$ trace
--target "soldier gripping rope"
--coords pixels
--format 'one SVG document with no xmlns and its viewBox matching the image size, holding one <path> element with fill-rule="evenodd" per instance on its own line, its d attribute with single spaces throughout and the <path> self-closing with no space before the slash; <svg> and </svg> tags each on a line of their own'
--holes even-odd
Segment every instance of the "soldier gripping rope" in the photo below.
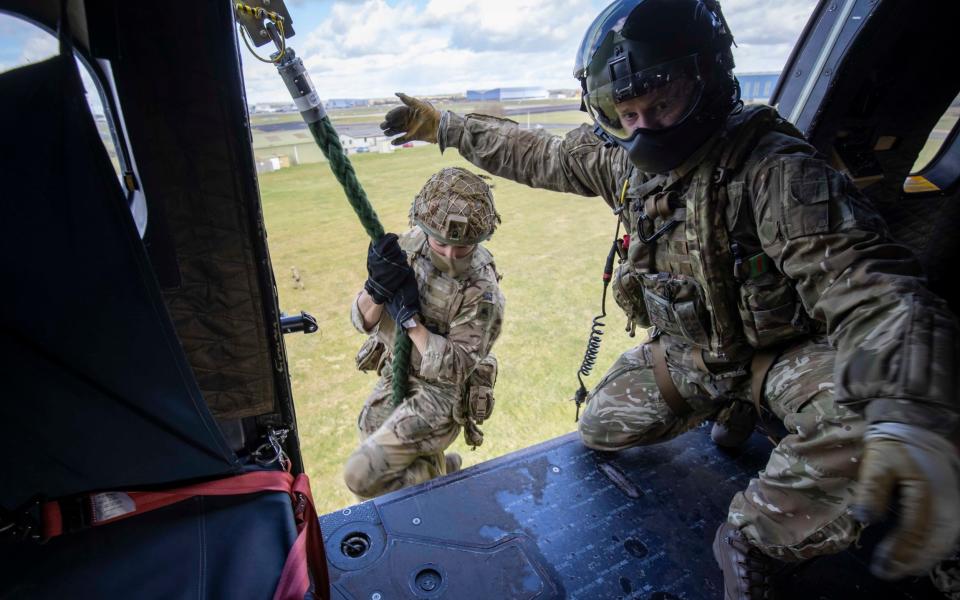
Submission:
<svg viewBox="0 0 960 600">
<path fill-rule="evenodd" d="M 369 336 L 356 358 L 359 370 L 377 372 L 380 377 L 357 419 L 362 444 L 347 460 L 344 477 L 347 487 L 360 498 L 373 497 L 459 470 L 463 459 L 456 453 L 444 453 L 463 428 L 466 442 L 475 448 L 484 440 L 478 425 L 491 415 L 494 404 L 493 389 L 497 374 L 497 361 L 489 351 L 501 332 L 504 304 L 492 255 L 480 243 L 491 236 L 500 220 L 489 185 L 478 176 L 461 168 L 445 168 L 430 178 L 413 202 L 410 213 L 412 229 L 401 235 L 387 234 L 370 246 L 367 263 L 369 276 L 351 309 L 353 326 Z M 392 342 L 398 322 L 406 327 L 413 344 L 408 390 L 399 406 L 392 401 Z"/>
<path fill-rule="evenodd" d="M 743 105 L 733 72 L 732 35 L 715 0 L 618 0 L 605 9 L 588 29 L 576 58 L 575 75 L 583 87 L 583 108 L 595 121 L 562 137 L 523 129 L 508 119 L 437 111 L 427 102 L 399 94 L 404 105 L 388 112 L 381 126 L 388 135 L 404 134 L 393 143 L 421 140 L 454 149 L 481 169 L 535 187 L 603 198 L 630 233 L 631 244 L 613 277 L 615 298 L 633 325 L 651 329 L 650 339 L 622 355 L 592 391 L 578 426 L 582 440 L 590 448 L 611 451 L 668 440 L 708 419 L 719 419 L 712 436 L 721 445 L 735 446 L 751 435 L 758 410 L 783 422 L 786 433 L 773 450 L 766 468 L 731 503 L 727 520 L 716 532 L 712 550 L 723 572 L 727 599 L 770 597 L 772 573 L 781 565 L 843 550 L 857 539 L 864 526 L 883 518 L 893 499 L 899 521 L 873 554 L 872 573 L 886 580 L 923 573 L 953 552 L 960 533 L 960 482 L 957 321 L 944 302 L 926 289 L 920 264 L 907 248 L 891 240 L 882 219 L 846 175 L 834 170 L 773 107 Z M 952 585 L 939 566 L 933 579 L 945 592 Z"/>
</svg>

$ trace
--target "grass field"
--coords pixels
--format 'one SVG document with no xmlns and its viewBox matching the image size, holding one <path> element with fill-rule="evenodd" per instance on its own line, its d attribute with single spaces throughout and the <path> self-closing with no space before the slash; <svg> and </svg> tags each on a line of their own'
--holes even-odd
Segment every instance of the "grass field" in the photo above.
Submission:
<svg viewBox="0 0 960 600">
<path fill-rule="evenodd" d="M 599 314 L 602 266 L 616 222 L 602 200 L 536 190 L 495 177 L 495 197 L 504 222 L 487 246 L 496 257 L 507 302 L 503 333 L 494 350 L 501 363 L 494 416 L 481 427 L 487 436 L 483 446 L 472 452 L 459 440 L 454 446 L 468 466 L 575 430 L 573 403 L 569 401 L 577 385 L 576 375 L 593 315 Z M 356 371 L 353 358 L 364 338 L 349 325 L 349 306 L 364 281 L 367 239 L 326 163 L 289 168 L 260 176 L 264 212 L 282 309 L 291 314 L 305 309 L 319 319 L 320 332 L 312 335 L 288 335 L 286 340 L 304 459 L 320 512 L 328 512 L 356 502 L 342 482 L 342 465 L 357 443 L 356 418 L 376 376 Z M 388 154 L 362 154 L 351 157 L 360 178 L 387 231 L 406 230 L 408 205 L 427 177 L 444 166 L 470 166 L 453 150 L 442 155 L 432 146 Z M 594 383 L 622 350 L 637 343 L 622 332 L 626 320 L 608 297 L 607 331 L 596 369 L 588 381 Z M 299 271 L 305 288 L 296 288 L 290 274 L 293 266 Z"/>
</svg>

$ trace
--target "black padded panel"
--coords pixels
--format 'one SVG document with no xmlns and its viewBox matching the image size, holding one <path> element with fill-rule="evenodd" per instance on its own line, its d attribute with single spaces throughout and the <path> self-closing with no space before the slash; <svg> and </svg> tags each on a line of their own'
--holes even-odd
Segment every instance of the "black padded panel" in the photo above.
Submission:
<svg viewBox="0 0 960 600">
<path fill-rule="evenodd" d="M 45 544 L 0 545 L 0 598 L 60 599 L 66 598 L 111 599 L 201 600 L 238 598 L 268 600 L 272 598 L 289 550 L 297 535 L 289 496 L 285 493 L 265 493 L 235 497 L 197 497 L 155 511 L 103 526 L 53 539 Z"/>
<path fill-rule="evenodd" d="M 764 466 L 772 445 L 758 434 L 737 455 L 725 454 L 713 445 L 704 426 L 667 443 L 610 454 L 589 451 L 574 433 L 444 477 L 321 517 L 334 599 L 407 598 L 482 599 L 493 598 L 647 599 L 722 599 L 721 576 L 710 549 L 716 528 L 725 519 L 730 499 Z M 850 598 L 895 599 L 933 598 L 931 586 L 924 579 L 892 584 L 875 580 L 865 572 L 865 549 L 817 560 L 779 577 L 781 599 L 845 600 Z M 362 556 L 350 557 L 342 551 L 343 541 L 366 538 L 369 548 Z"/>
<path fill-rule="evenodd" d="M 4 191 L 0 201 L 0 340 L 0 363 L 3 367 L 3 398 L 0 402 L 0 452 L 4 457 L 0 478 L 0 508 L 14 509 L 33 497 L 57 497 L 94 489 L 135 487 L 225 474 L 237 470 L 236 458 L 224 442 L 201 397 L 173 329 L 117 179 L 86 104 L 72 56 L 54 58 L 0 75 L 0 111 L 5 137 L 18 143 L 1 145 L 0 162 L 4 170 Z"/>
<path fill-rule="evenodd" d="M 111 57 L 117 90 L 151 216 L 147 237 L 153 239 L 160 214 L 171 235 L 180 285 L 162 290 L 173 321 L 207 405 L 218 420 L 280 414 L 285 427 L 293 428 L 289 382 L 260 205 L 233 22 L 233 5 L 228 2 L 202 2 L 191 6 L 188 19 L 177 10 L 159 10 L 151 3 L 113 1 L 111 10 L 102 10 L 102 18 L 112 19 L 96 30 L 110 30 L 116 37 L 117 56 Z"/>
</svg>

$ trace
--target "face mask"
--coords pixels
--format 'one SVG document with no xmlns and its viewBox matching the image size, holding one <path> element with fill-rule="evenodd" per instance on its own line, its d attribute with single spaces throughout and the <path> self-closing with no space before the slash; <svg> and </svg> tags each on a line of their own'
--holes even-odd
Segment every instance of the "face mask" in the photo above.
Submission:
<svg viewBox="0 0 960 600">
<path fill-rule="evenodd" d="M 467 272 L 472 262 L 473 252 L 461 258 L 450 258 L 440 255 L 430 247 L 429 255 L 431 262 L 438 270 L 450 276 L 455 278 Z"/>
</svg>

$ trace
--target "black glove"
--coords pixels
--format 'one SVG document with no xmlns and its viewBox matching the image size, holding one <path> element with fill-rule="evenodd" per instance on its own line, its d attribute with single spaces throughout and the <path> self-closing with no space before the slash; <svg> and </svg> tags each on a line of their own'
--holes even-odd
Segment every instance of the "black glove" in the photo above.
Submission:
<svg viewBox="0 0 960 600">
<path fill-rule="evenodd" d="M 405 254 L 398 244 L 398 235 L 391 233 L 387 233 L 375 242 L 371 243 L 368 251 L 367 264 L 368 278 L 363 287 L 377 304 L 383 304 L 391 299 L 408 274 L 412 276 L 412 270 L 407 263 Z"/>
<path fill-rule="evenodd" d="M 398 288 L 392 298 L 387 304 L 387 310 L 389 314 L 400 327 L 406 321 L 419 313 L 421 308 L 420 303 L 419 292 L 416 279 L 411 269 L 411 271 L 408 276 Z"/>
</svg>

